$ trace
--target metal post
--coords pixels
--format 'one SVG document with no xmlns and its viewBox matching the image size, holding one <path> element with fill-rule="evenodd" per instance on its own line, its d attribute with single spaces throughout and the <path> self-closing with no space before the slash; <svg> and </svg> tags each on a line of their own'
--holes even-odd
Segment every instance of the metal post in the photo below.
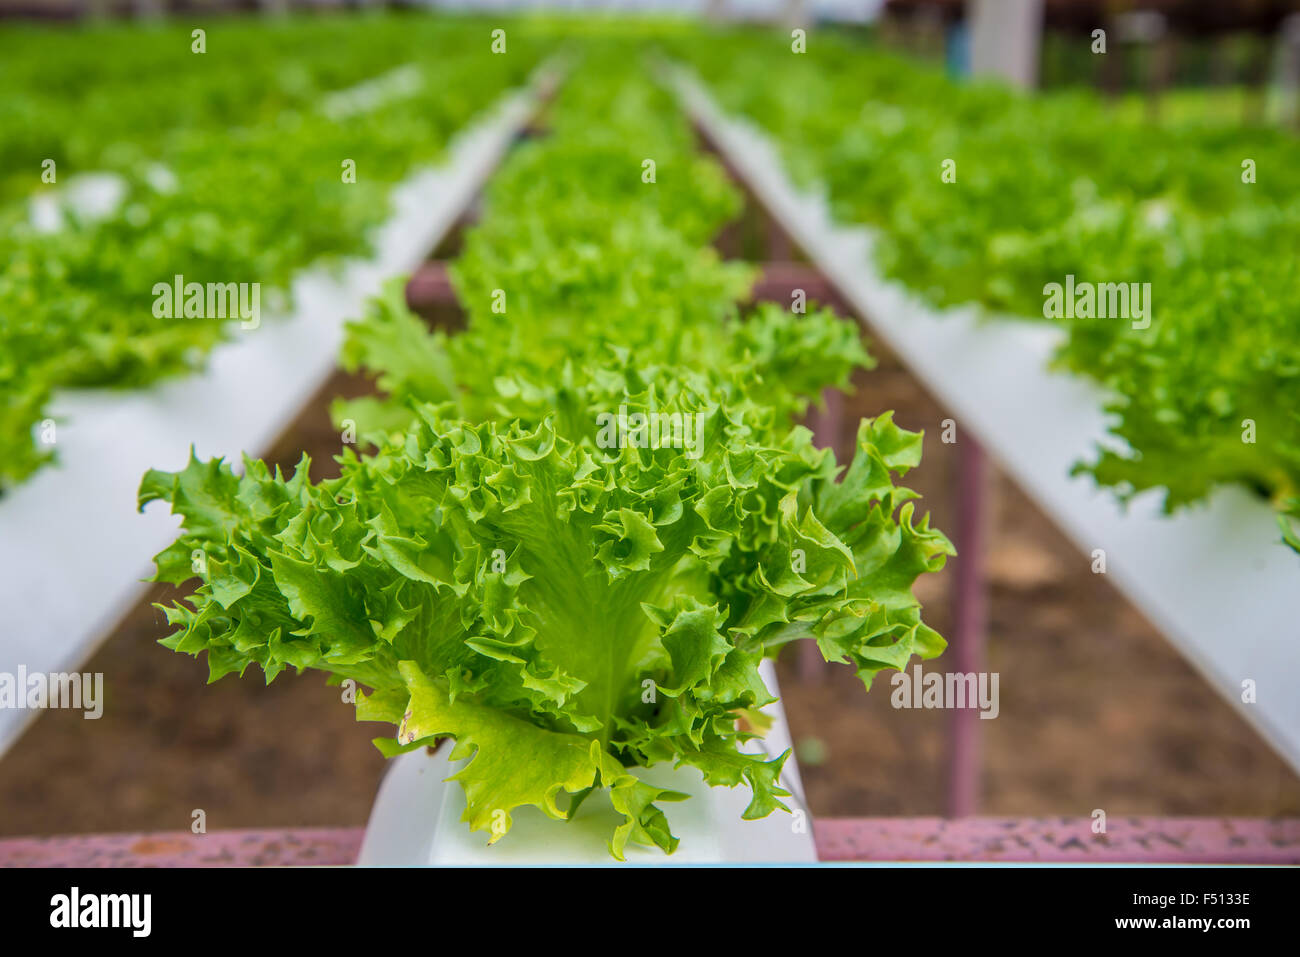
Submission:
<svg viewBox="0 0 1300 957">
<path fill-rule="evenodd" d="M 1243 123 L 1247 125 L 1261 124 L 1267 120 L 1266 102 L 1267 98 L 1268 65 L 1265 53 L 1266 42 L 1253 34 L 1247 33 L 1241 36 L 1240 41 L 1245 50 L 1244 57 L 1246 66 L 1244 70 Z"/>
<path fill-rule="evenodd" d="M 955 542 L 958 554 L 953 563 L 953 622 L 948 666 L 957 673 L 979 673 L 985 670 L 985 648 L 987 611 L 984 552 L 987 470 L 984 453 L 978 443 L 967 432 L 957 442 L 958 495 Z M 948 814 L 953 817 L 969 816 L 975 812 L 978 802 L 980 780 L 979 713 L 977 707 L 952 710 L 949 743 Z"/>
<path fill-rule="evenodd" d="M 1158 120 L 1160 95 L 1172 75 L 1173 59 L 1173 44 L 1165 16 L 1157 11 L 1141 10 L 1120 14 L 1114 22 L 1117 39 L 1127 48 L 1136 51 L 1143 74 L 1142 82 L 1145 90 L 1147 120 L 1154 123 Z"/>
<path fill-rule="evenodd" d="M 1043 17 L 1043 0 L 967 0 L 967 16 L 970 23 L 970 48 L 972 73 L 976 75 L 997 75 L 1020 87 L 1031 88 L 1037 85 Z"/>
<path fill-rule="evenodd" d="M 799 28 L 806 30 L 809 26 L 809 19 L 806 7 L 805 0 L 786 0 L 782 15 L 785 27 L 789 29 Z"/>
<path fill-rule="evenodd" d="M 1300 13 L 1292 13 L 1285 19 L 1279 29 L 1277 42 L 1278 82 L 1281 105 L 1279 114 L 1283 122 L 1300 131 Z"/>
</svg>

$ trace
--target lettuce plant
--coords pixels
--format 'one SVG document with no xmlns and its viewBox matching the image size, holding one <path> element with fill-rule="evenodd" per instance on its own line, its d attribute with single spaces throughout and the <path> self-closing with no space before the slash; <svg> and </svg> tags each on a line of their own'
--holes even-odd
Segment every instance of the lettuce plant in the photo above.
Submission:
<svg viewBox="0 0 1300 957">
<path fill-rule="evenodd" d="M 833 453 L 816 449 L 806 428 L 780 429 L 765 403 L 727 394 L 698 374 L 644 376 L 627 366 L 605 384 L 632 413 L 700 416 L 700 448 L 602 448 L 561 434 L 551 414 L 534 426 L 449 419 L 449 406 L 422 405 L 407 434 L 368 457 L 344 454 L 341 478 L 312 484 L 304 461 L 288 479 L 251 460 L 239 477 L 224 463 L 193 461 L 180 473 L 150 472 L 141 484 L 140 503 L 165 499 L 185 521 L 182 537 L 158 557 L 158 580 L 183 583 L 201 566 L 203 582 L 189 601 L 166 610 L 177 632 L 163 643 L 178 652 L 207 653 L 211 679 L 258 664 L 269 681 L 287 667 L 320 669 L 372 689 L 357 702 L 358 718 L 395 724 L 395 737 L 376 742 L 387 755 L 452 736 L 455 758 L 474 756 L 455 777 L 465 790 L 469 827 L 502 836 L 516 807 L 530 804 L 559 819 L 595 789 L 625 818 L 610 839 L 610 852 L 620 859 L 629 840 L 673 850 L 677 844 L 660 804 L 684 797 L 646 784 L 630 771 L 664 762 L 698 768 L 710 784 L 751 788 L 747 819 L 784 807 L 778 776 L 786 755 L 770 760 L 742 752 L 740 717 L 772 700 L 757 671 L 759 662 L 793 640 L 815 640 L 826 659 L 851 665 L 866 685 L 877 671 L 940 652 L 943 640 L 923 623 L 910 587 L 918 574 L 939 568 L 952 550 L 944 536 L 913 516 L 913 493 L 892 483 L 920 459 L 920 436 L 900 429 L 886 416 L 861 423 L 853 460 L 838 482 Z M 594 389 L 586 411 L 606 407 L 605 389 Z"/>
<path fill-rule="evenodd" d="M 861 423 L 847 468 L 792 421 L 827 387 L 846 387 L 852 370 L 870 364 L 856 327 L 819 308 L 800 316 L 767 304 L 742 317 L 735 305 L 753 278 L 749 266 L 723 262 L 703 245 L 740 203 L 715 163 L 696 154 L 687 127 L 668 99 L 615 55 L 590 60 L 555 104 L 550 137 L 516 150 L 490 190 L 485 220 L 470 233 L 454 274 L 469 323 L 457 336 L 430 330 L 405 307 L 402 283 L 393 282 L 349 330 L 343 363 L 372 373 L 381 394 L 337 405 L 335 417 L 356 427 L 367 453 L 345 449 L 339 478 L 312 484 L 305 459 L 290 478 L 248 459 L 240 476 L 222 461 L 191 461 L 182 472 L 149 472 L 140 488 L 140 505 L 164 499 L 183 520 L 183 533 L 157 560 L 159 581 L 202 580 L 191 598 L 166 610 L 177 631 L 163 643 L 179 652 L 207 655 L 211 679 L 259 665 L 269 681 L 288 667 L 318 669 L 369 689 L 357 702 L 358 718 L 391 723 L 394 733 L 375 742 L 386 755 L 453 737 L 469 827 L 501 837 L 522 805 L 562 819 L 595 793 L 622 815 L 608 846 L 621 859 L 630 842 L 672 851 L 677 844 L 662 806 L 686 795 L 647 784 L 636 770 L 663 764 L 698 770 L 710 785 L 748 787 L 747 819 L 783 809 L 782 763 L 742 749 L 772 698 L 757 668 L 791 641 L 814 640 L 827 660 L 850 665 L 867 686 L 877 671 L 940 653 L 944 641 L 922 622 L 911 583 L 942 565 L 952 548 L 894 480 L 920 461 L 921 437 L 898 428 L 888 414 Z M 652 187 L 638 176 L 649 147 L 666 176 Z M 509 293 L 504 315 L 490 306 L 496 287 Z"/>
</svg>

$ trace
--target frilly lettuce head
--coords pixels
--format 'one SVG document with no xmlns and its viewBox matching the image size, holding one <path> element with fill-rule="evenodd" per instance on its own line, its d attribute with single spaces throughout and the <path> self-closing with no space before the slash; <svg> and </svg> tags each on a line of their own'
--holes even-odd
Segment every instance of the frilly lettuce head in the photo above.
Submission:
<svg viewBox="0 0 1300 957">
<path fill-rule="evenodd" d="M 451 403 L 413 403 L 414 422 L 364 457 L 345 451 L 340 478 L 311 483 L 305 458 L 290 478 L 248 459 L 240 476 L 219 459 L 144 476 L 139 503 L 166 499 L 185 525 L 177 542 L 157 557 L 159 581 L 203 580 L 191 598 L 166 610 L 177 631 L 163 644 L 190 655 L 206 651 L 212 680 L 257 664 L 269 681 L 286 668 L 317 668 L 370 689 L 357 701 L 359 719 L 392 722 L 395 735 L 375 742 L 387 754 L 453 737 L 453 758 L 471 757 L 455 778 L 465 790 L 470 828 L 504 835 L 513 809 L 530 804 L 559 819 L 592 793 L 602 794 L 624 818 L 608 845 L 620 859 L 629 840 L 672 851 L 677 844 L 660 804 L 685 796 L 650 786 L 629 771 L 663 762 L 698 768 L 710 784 L 750 788 L 746 819 L 785 809 L 778 777 L 783 760 L 743 753 L 746 714 L 772 700 L 758 673 L 759 662 L 793 640 L 814 640 L 827 660 L 852 666 L 866 685 L 877 672 L 939 653 L 944 641 L 923 623 L 910 587 L 919 574 L 941 567 L 952 546 L 913 511 L 913 493 L 892 481 L 919 462 L 922 441 L 884 416 L 862 422 L 847 470 L 766 402 L 752 401 L 726 373 L 634 365 L 616 354 L 605 365 L 558 378 L 544 398 L 522 379 L 499 383 L 500 400 L 520 413 L 510 422 L 461 420 Z"/>
</svg>

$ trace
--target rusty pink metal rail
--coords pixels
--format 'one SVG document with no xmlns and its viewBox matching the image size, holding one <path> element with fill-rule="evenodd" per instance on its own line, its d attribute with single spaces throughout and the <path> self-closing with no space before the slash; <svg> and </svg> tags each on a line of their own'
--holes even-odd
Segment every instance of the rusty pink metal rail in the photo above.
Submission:
<svg viewBox="0 0 1300 957">
<path fill-rule="evenodd" d="M 790 307 L 792 290 L 803 289 L 808 302 L 832 306 L 842 314 L 850 311 L 843 298 L 829 281 L 814 267 L 807 264 L 782 260 L 773 260 L 754 264 L 760 268 L 750 295 L 753 301 L 768 301 Z M 430 260 L 421 264 L 410 276 L 405 291 L 407 305 L 415 312 L 434 307 L 458 305 L 458 298 L 448 272 L 448 262 L 441 260 Z"/>
<path fill-rule="evenodd" d="M 969 817 L 958 819 L 923 817 L 866 819 L 821 819 L 814 828 L 821 861 L 897 861 L 1028 862 L 1049 863 L 1300 864 L 1300 819 L 1110 817 L 1105 834 L 1092 833 L 1092 818 Z"/>
<path fill-rule="evenodd" d="M 205 835 L 182 832 L 138 833 L 21 838 L 0 840 L 0 867 L 217 867 L 222 866 L 349 865 L 357 858 L 363 832 L 363 828 L 303 828 L 216 831 Z"/>
<path fill-rule="evenodd" d="M 1300 864 L 1300 819 L 1168 818 L 1110 818 L 1105 834 L 1093 834 L 1091 818 L 916 818 L 820 819 L 814 827 L 818 853 L 823 862 L 869 862 L 874 861 L 1106 864 Z M 0 839 L 0 867 L 129 867 L 336 866 L 354 863 L 364 834 L 362 828 L 303 828 L 219 831 L 204 835 L 178 832 Z"/>
<path fill-rule="evenodd" d="M 988 526 L 987 489 L 989 470 L 983 451 L 967 430 L 958 438 L 957 453 L 958 479 L 957 500 L 956 557 L 952 559 L 954 574 L 952 604 L 953 626 L 948 667 L 957 674 L 980 674 L 986 670 L 987 616 L 988 598 L 984 542 Z M 970 707 L 952 710 L 950 719 L 948 743 L 947 815 L 957 818 L 976 814 L 980 795 L 981 771 L 981 720 L 978 712 Z"/>
</svg>

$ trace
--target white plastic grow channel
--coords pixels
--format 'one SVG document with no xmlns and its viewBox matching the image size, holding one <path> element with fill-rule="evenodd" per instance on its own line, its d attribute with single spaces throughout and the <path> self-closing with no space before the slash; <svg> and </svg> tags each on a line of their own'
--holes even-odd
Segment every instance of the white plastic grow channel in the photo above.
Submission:
<svg viewBox="0 0 1300 957">
<path fill-rule="evenodd" d="M 41 192 L 28 199 L 29 217 L 32 225 L 39 233 L 54 233 L 64 228 L 68 215 L 74 212 L 83 222 L 92 223 L 112 217 L 120 207 L 128 191 L 126 181 L 118 174 L 107 172 L 96 172 L 72 177 L 62 189 Z"/>
<path fill-rule="evenodd" d="M 465 762 L 448 762 L 446 745 L 431 755 L 424 748 L 394 758 L 380 786 L 357 861 L 360 866 L 616 865 L 605 844 L 623 818 L 596 797 L 584 803 L 571 821 L 556 821 L 531 806 L 512 810 L 512 829 L 495 844 L 489 846 L 486 832 L 471 832 L 461 817 L 466 806 L 460 783 L 445 780 Z M 817 861 L 812 826 L 793 753 L 782 768 L 781 785 L 793 795 L 783 800 L 794 814 L 777 811 L 760 820 L 746 821 L 741 817 L 751 797 L 747 784 L 731 788 L 708 786 L 696 768 L 674 770 L 666 766 L 635 772 L 644 780 L 691 794 L 690 800 L 662 804 L 680 847 L 670 856 L 658 848 L 628 844 L 625 854 L 628 863 L 648 865 L 730 863 L 813 863 Z M 779 701 L 763 710 L 774 719 L 762 741 L 749 742 L 750 751 L 777 756 L 792 746 L 783 709 Z M 759 669 L 771 693 L 779 695 L 773 663 L 764 660 Z"/>
<path fill-rule="evenodd" d="M 1241 487 L 1222 487 L 1208 503 L 1167 516 L 1160 513 L 1158 492 L 1138 496 L 1125 510 L 1111 492 L 1069 471 L 1097 443 L 1108 444 L 1103 392 L 1094 383 L 1048 369 L 1049 360 L 1063 333 L 1038 321 L 984 317 L 975 307 L 936 311 L 878 273 L 871 255 L 871 230 L 834 223 L 825 196 L 798 190 L 786 175 L 775 145 L 751 123 L 726 115 L 692 74 L 676 69 L 669 74 L 683 102 L 760 200 L 878 334 L 953 415 L 960 429 L 968 429 L 1025 491 L 1059 523 L 1085 555 L 1104 549 L 1110 578 L 1220 694 L 1298 771 L 1300 762 L 1300 624 L 1296 596 L 1300 589 L 1300 557 L 1282 545 L 1274 516 L 1267 504 Z M 1256 703 L 1242 703 L 1244 682 L 1254 682 Z"/>
<path fill-rule="evenodd" d="M 134 501 L 141 476 L 150 468 L 183 469 L 192 442 L 200 457 L 223 456 L 238 464 L 241 451 L 259 454 L 268 448 L 335 369 L 345 321 L 356 316 L 385 279 L 411 271 L 451 227 L 532 114 L 538 86 L 552 76 L 552 67 L 543 67 L 529 89 L 511 93 L 452 140 L 444 165 L 415 173 L 393 191 L 393 217 L 376 232 L 375 254 L 368 260 L 351 260 L 340 269 L 312 268 L 294 281 L 292 314 L 264 317 L 258 329 L 235 329 L 231 340 L 212 351 L 203 373 L 134 392 L 84 391 L 58 394 L 49 413 L 57 420 L 58 462 L 43 469 L 0 501 L 0 605 L 6 609 L 0 629 L 0 673 L 64 672 L 78 670 L 104 636 L 143 595 L 153 556 L 173 540 L 180 520 L 159 503 L 138 515 Z M 0 709 L 0 756 L 38 711 Z"/>
</svg>

